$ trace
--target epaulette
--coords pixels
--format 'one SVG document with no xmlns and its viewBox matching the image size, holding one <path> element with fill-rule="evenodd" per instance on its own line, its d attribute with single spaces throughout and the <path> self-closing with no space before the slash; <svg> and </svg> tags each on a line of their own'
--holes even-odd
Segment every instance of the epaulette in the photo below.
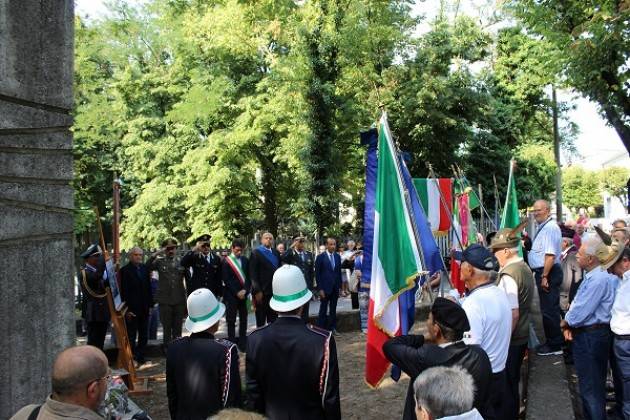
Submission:
<svg viewBox="0 0 630 420">
<path fill-rule="evenodd" d="M 317 334 L 322 336 L 327 339 L 331 337 L 332 332 L 326 329 L 318 327 L 319 326 L 310 325 L 310 324 L 306 326 L 309 330 Z"/>
<path fill-rule="evenodd" d="M 215 341 L 223 346 L 227 349 L 231 350 L 231 348 L 235 346 L 235 343 L 225 339 L 215 339 Z"/>
<path fill-rule="evenodd" d="M 272 323 L 268 323 L 264 325 L 255 329 L 249 333 L 248 332 L 248 336 L 253 334 L 268 327 Z"/>
</svg>

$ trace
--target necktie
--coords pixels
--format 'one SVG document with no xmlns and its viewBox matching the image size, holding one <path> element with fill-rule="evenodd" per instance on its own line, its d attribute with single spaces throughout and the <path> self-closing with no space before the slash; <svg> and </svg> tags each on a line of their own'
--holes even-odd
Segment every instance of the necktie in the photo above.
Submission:
<svg viewBox="0 0 630 420">
<path fill-rule="evenodd" d="M 305 260 L 304 253 L 302 252 L 300 252 L 300 256 L 303 263 Z"/>
<path fill-rule="evenodd" d="M 331 264 L 331 266 L 334 270 L 335 266 L 333 254 L 329 253 L 329 257 Z"/>
</svg>

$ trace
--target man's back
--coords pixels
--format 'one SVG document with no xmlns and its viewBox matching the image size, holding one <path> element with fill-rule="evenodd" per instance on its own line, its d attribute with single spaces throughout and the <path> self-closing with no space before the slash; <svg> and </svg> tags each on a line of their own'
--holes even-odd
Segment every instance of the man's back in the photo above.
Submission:
<svg viewBox="0 0 630 420">
<path fill-rule="evenodd" d="M 493 284 L 489 283 L 473 289 L 470 294 L 464 301 L 462 306 L 466 312 L 471 327 L 470 337 L 463 340 L 469 344 L 479 344 L 487 353 L 491 363 L 493 374 L 502 371 L 505 367 L 511 334 L 511 312 L 505 293 Z"/>
<path fill-rule="evenodd" d="M 103 418 L 95 412 L 85 407 L 61 402 L 48 397 L 44 405 L 30 405 L 23 408 L 16 413 L 10 420 L 28 420 L 35 409 L 39 410 L 38 414 L 34 419 L 41 420 L 102 420 Z"/>
<path fill-rule="evenodd" d="M 167 393 L 170 413 L 172 419 L 203 419 L 227 406 L 240 406 L 241 397 L 240 378 L 238 366 L 238 351 L 235 345 L 224 340 L 216 340 L 208 333 L 202 332 L 174 341 L 168 348 L 166 369 Z"/>
<path fill-rule="evenodd" d="M 410 376 L 410 382 L 407 394 L 403 417 L 404 420 L 416 420 L 413 384 L 415 378 L 428 368 L 438 366 L 450 366 L 459 365 L 466 369 L 473 377 L 476 388 L 474 405 L 480 412 L 484 413 L 488 402 L 488 393 L 492 374 L 490 362 L 486 353 L 478 345 L 467 345 L 461 341 L 443 346 L 424 342 L 424 337 L 410 335 L 395 337 L 384 344 L 383 350 L 387 358 L 394 364 L 400 367 L 403 372 Z"/>
<path fill-rule="evenodd" d="M 306 325 L 299 317 L 285 316 L 253 332 L 248 336 L 246 366 L 248 407 L 264 414 L 271 419 L 340 419 L 339 376 L 335 343 L 330 332 Z"/>
</svg>

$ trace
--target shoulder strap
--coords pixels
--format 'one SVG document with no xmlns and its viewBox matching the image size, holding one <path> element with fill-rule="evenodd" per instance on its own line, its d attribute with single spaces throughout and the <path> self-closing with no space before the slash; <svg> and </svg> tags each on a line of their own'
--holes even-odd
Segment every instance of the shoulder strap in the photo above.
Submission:
<svg viewBox="0 0 630 420">
<path fill-rule="evenodd" d="M 85 289 L 92 297 L 97 298 L 103 298 L 107 296 L 107 293 L 100 294 L 96 292 L 89 287 L 87 283 L 85 269 L 81 269 L 82 277 L 82 282 Z"/>
<path fill-rule="evenodd" d="M 34 409 L 30 414 L 27 420 L 36 420 L 41 409 L 42 405 L 39 405 L 34 408 Z"/>
</svg>

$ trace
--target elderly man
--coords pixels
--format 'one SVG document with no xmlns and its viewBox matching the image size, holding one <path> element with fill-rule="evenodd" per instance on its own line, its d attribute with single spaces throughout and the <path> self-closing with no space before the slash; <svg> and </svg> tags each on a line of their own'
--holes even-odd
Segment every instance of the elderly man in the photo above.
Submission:
<svg viewBox="0 0 630 420">
<path fill-rule="evenodd" d="M 611 233 L 612 238 L 625 246 L 628 246 L 630 237 L 630 235 L 627 227 L 620 227 L 618 228 L 614 228 Z"/>
<path fill-rule="evenodd" d="M 577 251 L 582 244 L 580 239 L 580 246 L 575 246 L 575 231 L 565 226 L 561 227 L 562 239 L 561 265 L 563 274 L 563 281 L 560 290 L 560 307 L 564 314 L 568 311 L 570 304 L 577 292 L 578 286 L 582 279 L 582 270 L 577 262 Z"/>
<path fill-rule="evenodd" d="M 537 223 L 537 230 L 532 243 L 532 248 L 528 256 L 529 264 L 534 274 L 539 296 L 546 342 L 537 349 L 537 354 L 542 356 L 562 354 L 563 337 L 559 325 L 561 317 L 559 302 L 560 294 L 560 288 L 563 278 L 562 269 L 560 264 L 561 246 L 561 231 L 557 224 L 551 217 L 549 203 L 544 200 L 537 200 L 534 204 L 534 216 Z"/>
<path fill-rule="evenodd" d="M 530 269 L 519 255 L 519 245 L 520 239 L 518 232 L 522 229 L 522 225 L 514 229 L 501 229 L 493 239 L 491 244 L 491 248 L 499 263 L 500 269 L 498 274 L 499 282 L 499 287 L 505 290 L 512 312 L 512 331 L 506 364 L 506 371 L 509 395 L 506 399 L 506 411 L 511 419 L 518 419 L 520 408 L 519 386 L 521 367 L 528 343 L 531 306 L 535 287 L 534 278 Z"/>
<path fill-rule="evenodd" d="M 475 390 L 473 379 L 470 374 L 460 367 L 454 366 L 452 367 L 436 367 L 428 369 L 417 378 L 413 385 L 415 393 L 415 407 L 416 417 L 421 420 L 429 420 L 446 419 L 453 420 L 457 419 L 464 420 L 483 420 L 488 418 L 482 416 L 473 406 L 473 398 Z"/>
<path fill-rule="evenodd" d="M 181 264 L 179 257 L 176 255 L 178 243 L 174 238 L 165 239 L 161 244 L 162 248 L 153 254 L 147 263 L 149 271 L 157 271 L 158 275 L 158 286 L 155 298 L 159 305 L 159 313 L 160 319 L 163 329 L 163 341 L 162 348 L 164 352 L 167 346 L 175 339 L 182 335 L 182 323 L 185 316 L 186 308 L 185 269 Z"/>
<path fill-rule="evenodd" d="M 462 253 L 461 275 L 469 292 L 462 305 L 470 324 L 470 336 L 463 339 L 468 344 L 479 344 L 486 352 L 490 360 L 493 374 L 490 395 L 495 418 L 502 419 L 510 419 L 505 402 L 505 391 L 507 387 L 507 381 L 505 369 L 512 329 L 512 314 L 507 296 L 504 291 L 498 288 L 490 279 L 490 272 L 494 269 L 495 260 L 489 250 L 478 244 L 474 244 L 465 249 Z"/>
<path fill-rule="evenodd" d="M 257 328 L 276 319 L 277 315 L 269 306 L 272 295 L 272 283 L 273 275 L 281 264 L 281 257 L 277 250 L 272 247 L 274 238 L 271 233 L 265 232 L 261 237 L 261 245 L 252 251 L 250 258 L 249 267 L 250 280 L 252 285 L 252 294 L 254 298 L 256 321 Z"/>
<path fill-rule="evenodd" d="M 104 353 L 96 347 L 90 346 L 79 346 L 66 349 L 58 355 L 53 365 L 51 378 L 52 392 L 43 405 L 30 405 L 23 408 L 14 415 L 10 420 L 32 420 L 36 419 L 57 420 L 100 420 L 104 419 L 97 412 L 104 399 L 110 376 L 107 359 Z"/>
<path fill-rule="evenodd" d="M 426 335 L 404 335 L 389 339 L 383 346 L 383 352 L 387 359 L 408 375 L 411 379 L 407 394 L 403 416 L 404 420 L 416 420 L 413 384 L 415 379 L 426 369 L 437 366 L 450 366 L 459 365 L 465 368 L 472 376 L 474 380 L 476 391 L 473 405 L 481 412 L 486 420 L 494 418 L 488 407 L 492 374 L 490 362 L 487 355 L 483 349 L 477 345 L 467 345 L 462 340 L 465 331 L 469 331 L 470 327 L 465 311 L 458 304 L 446 298 L 436 297 L 429 314 L 426 325 L 428 331 Z"/>
<path fill-rule="evenodd" d="M 579 264 L 586 272 L 574 300 L 561 325 L 566 339 L 573 341 L 573 357 L 578 380 L 585 419 L 606 419 L 605 389 L 610 343 L 610 327 L 611 311 L 618 281 L 615 276 L 605 271 L 616 262 L 622 248 L 607 247 L 597 235 L 591 235 L 584 240 L 577 255 Z"/>
<path fill-rule="evenodd" d="M 239 371 L 239 358 L 237 346 L 230 341 L 214 338 L 225 311 L 225 305 L 219 302 L 210 290 L 201 287 L 188 296 L 187 305 L 189 315 L 185 322 L 186 329 L 191 332 L 190 336 L 174 341 L 169 347 L 166 363 L 166 378 L 168 405 L 172 419 L 204 419 L 226 407 L 241 405 L 241 385 Z"/>
<path fill-rule="evenodd" d="M 616 294 L 611 313 L 610 327 L 613 334 L 613 351 L 611 363 L 613 367 L 613 373 L 615 381 L 615 387 L 616 411 L 620 418 L 630 418 L 630 248 L 625 247 L 622 254 L 615 264 L 611 267 L 611 271 L 621 279 Z"/>
<path fill-rule="evenodd" d="M 278 319 L 271 323 L 252 332 L 248 337 L 246 363 L 247 403 L 249 409 L 265 414 L 269 419 L 340 419 L 339 373 L 335 341 L 330 331 L 323 330 L 306 324 L 300 317 L 306 303 L 312 298 L 312 292 L 308 289 L 301 270 L 294 265 L 284 265 L 275 272 L 273 278 L 273 296 L 270 302 L 271 308 L 278 312 Z"/>
<path fill-rule="evenodd" d="M 142 263 L 143 257 L 143 250 L 138 247 L 134 247 L 129 252 L 129 263 L 124 266 L 120 269 L 120 288 L 121 298 L 127 305 L 127 310 L 125 316 L 127 331 L 134 359 L 140 364 L 145 363 L 145 350 L 148 339 L 148 324 L 150 309 L 153 305 L 151 289 L 150 271 L 146 265 Z"/>
</svg>

